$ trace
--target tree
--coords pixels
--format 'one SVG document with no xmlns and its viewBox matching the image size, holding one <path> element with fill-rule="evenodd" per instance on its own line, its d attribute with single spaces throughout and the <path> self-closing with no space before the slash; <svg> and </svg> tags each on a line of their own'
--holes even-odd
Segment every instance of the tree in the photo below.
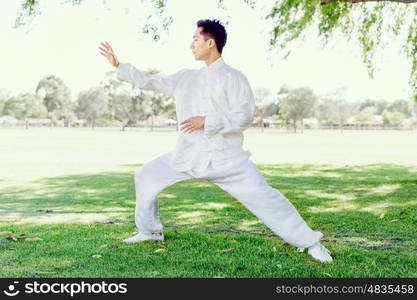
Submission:
<svg viewBox="0 0 417 300">
<path fill-rule="evenodd" d="M 333 125 L 336 121 L 336 101 L 331 99 L 325 98 L 321 98 L 318 103 L 316 107 L 316 111 L 315 115 L 321 125 Z"/>
<path fill-rule="evenodd" d="M 109 110 L 114 108 L 114 116 L 123 123 L 122 127 L 122 131 L 124 131 L 126 127 L 134 125 L 139 121 L 147 120 L 150 119 L 150 129 L 153 130 L 154 126 L 154 117 L 159 115 L 164 114 L 171 118 L 176 118 L 175 111 L 175 104 L 173 99 L 162 94 L 150 91 L 141 90 L 133 86 L 128 89 L 126 87 L 127 85 L 119 81 L 114 79 L 115 72 L 110 72 L 107 80 L 101 83 L 109 97 Z M 156 74 L 161 71 L 154 69 L 145 70 L 148 74 Z"/>
<path fill-rule="evenodd" d="M 266 104 L 263 108 L 263 113 L 264 117 L 269 117 L 274 116 L 278 114 L 279 114 L 279 107 L 278 103 L 272 102 L 273 103 Z"/>
<path fill-rule="evenodd" d="M 23 120 L 29 118 L 42 118 L 47 116 L 47 110 L 43 103 L 43 101 L 41 97 L 35 94 L 29 93 L 23 93 L 25 94 L 20 94 L 14 97 L 9 98 L 4 105 L 4 114 L 7 115 L 12 116 L 18 119 Z"/>
<path fill-rule="evenodd" d="M 117 119 L 116 108 L 116 104 L 118 100 L 117 97 L 122 97 L 121 101 L 123 102 L 124 98 L 127 92 L 126 85 L 124 85 L 122 81 L 116 79 L 116 70 L 111 71 L 107 72 L 104 80 L 99 83 L 104 89 L 108 97 L 108 108 L 107 112 L 105 116 L 106 119 L 111 122 Z"/>
<path fill-rule="evenodd" d="M 174 102 L 172 98 L 165 103 L 164 110 L 164 114 L 165 114 L 167 118 L 177 121 L 176 108 L 175 102 Z M 179 130 L 178 125 L 176 129 Z"/>
<path fill-rule="evenodd" d="M 404 113 L 397 111 L 391 112 L 393 111 L 384 110 L 382 115 L 383 117 L 383 125 L 386 126 L 401 126 L 403 122 L 406 118 L 406 116 Z"/>
<path fill-rule="evenodd" d="M 138 120 L 144 120 L 148 117 L 145 111 L 143 103 L 145 99 L 143 92 L 137 89 L 133 89 L 130 93 L 125 92 L 121 92 L 114 95 L 115 115 L 117 119 L 123 123 L 122 127 L 122 131 L 124 131 L 126 127 L 131 126 L 136 124 Z"/>
<path fill-rule="evenodd" d="M 0 116 L 4 114 L 3 113 L 4 106 L 6 102 L 11 96 L 11 92 L 5 89 L 0 89 Z"/>
<path fill-rule="evenodd" d="M 317 107 L 317 117 L 321 122 L 329 125 L 338 124 L 342 134 L 345 125 L 348 118 L 356 113 L 359 109 L 359 103 L 349 102 L 345 100 L 341 99 L 337 100 L 324 98 L 319 100 L 319 104 Z"/>
<path fill-rule="evenodd" d="M 304 124 L 303 123 L 303 119 L 313 115 L 314 110 L 317 103 L 317 97 L 310 88 L 302 87 L 300 88 L 290 89 L 283 98 L 281 98 L 279 103 L 280 109 L 280 113 L 283 119 L 292 120 L 293 124 L 294 132 L 296 132 L 297 126 L 297 121 L 301 121 L 301 129 L 303 133 Z"/>
<path fill-rule="evenodd" d="M 366 108 L 369 107 L 376 107 L 376 105 L 377 101 L 369 99 L 367 99 L 365 100 L 360 102 L 360 105 L 359 110 L 361 111 Z"/>
<path fill-rule="evenodd" d="M 152 132 L 153 131 L 154 125 L 154 120 L 155 116 L 164 115 L 166 115 L 166 112 L 171 110 L 172 112 L 173 104 L 173 100 L 169 97 L 161 93 L 157 93 L 151 92 L 147 95 L 147 101 L 145 102 L 147 106 L 147 111 L 151 120 L 150 128 Z"/>
<path fill-rule="evenodd" d="M 411 65 L 409 82 L 414 94 L 414 99 L 417 103 L 417 9 L 416 0 L 388 0 L 384 1 L 372 0 L 283 0 L 279 1 L 271 1 L 271 7 L 268 8 L 269 12 L 265 17 L 268 21 L 272 21 L 270 44 L 272 50 L 277 46 L 280 50 L 286 50 L 284 55 L 285 59 L 290 54 L 293 41 L 300 40 L 315 27 L 325 46 L 334 33 L 340 32 L 347 40 L 356 39 L 362 49 L 362 59 L 367 68 L 369 76 L 372 78 L 375 69 L 373 59 L 376 52 L 381 49 L 385 43 L 384 39 L 404 37 L 404 52 Z M 154 12 L 146 18 L 148 22 L 142 29 L 142 33 L 151 34 L 156 42 L 160 40 L 161 29 L 166 32 L 173 21 L 172 17 L 167 15 L 165 9 L 168 0 L 150 0 L 142 1 L 143 5 L 152 5 Z M 16 21 L 16 27 L 24 24 L 26 19 L 40 13 L 39 0 L 25 0 L 22 5 L 22 10 Z M 242 1 L 254 9 L 256 6 L 256 0 L 245 0 Z M 70 0 L 63 2 L 75 5 L 84 2 L 81 0 Z M 216 0 L 219 8 L 225 8 L 224 0 Z"/>
<path fill-rule="evenodd" d="M 174 103 L 173 99 L 161 93 L 150 91 L 144 91 L 143 93 L 145 101 L 142 102 L 144 113 L 151 119 L 150 128 L 153 132 L 154 124 L 154 118 L 159 115 L 168 113 L 172 115 L 172 111 Z M 160 73 L 160 71 L 156 69 L 149 69 L 145 71 L 151 75 Z"/>
<path fill-rule="evenodd" d="M 378 115 L 382 115 L 383 111 L 388 107 L 389 103 L 387 100 L 379 100 L 381 101 L 377 101 L 375 105 L 376 105 L 377 109 L 377 110 L 376 114 Z M 409 102 L 408 100 L 407 102 Z"/>
<path fill-rule="evenodd" d="M 341 33 L 347 40 L 356 39 L 362 49 L 362 61 L 366 65 L 369 77 L 373 78 L 375 68 L 373 59 L 376 52 L 382 49 L 386 41 L 383 39 L 405 37 L 403 50 L 411 65 L 410 79 L 409 83 L 413 90 L 415 102 L 417 99 L 417 4 L 409 4 L 414 0 L 393 0 L 381 1 L 359 0 L 283 0 L 275 3 L 266 18 L 271 19 L 274 27 L 271 32 L 270 47 L 278 47 L 282 50 L 287 50 L 283 57 L 290 55 L 291 42 L 303 39 L 308 32 L 313 28 L 317 29 L 319 37 L 321 37 L 325 46 L 335 33 Z"/>
<path fill-rule="evenodd" d="M 258 88 L 254 90 L 254 96 L 256 108 L 255 111 L 255 117 L 259 117 L 259 125 L 261 128 L 262 133 L 264 130 L 264 118 L 266 117 L 267 111 L 267 105 L 268 105 L 267 101 L 271 94 L 271 91 L 265 88 Z"/>
<path fill-rule="evenodd" d="M 88 90 L 80 93 L 78 97 L 78 105 L 76 111 L 79 117 L 86 119 L 90 123 L 90 127 L 91 126 L 93 130 L 98 119 L 102 117 L 107 111 L 107 106 L 108 98 L 105 91 L 102 87 L 93 87 Z"/>
<path fill-rule="evenodd" d="M 387 109 L 392 112 L 399 112 L 403 114 L 407 117 L 411 117 L 412 115 L 412 106 L 413 104 L 406 100 L 396 100 L 388 106 Z"/>
<path fill-rule="evenodd" d="M 377 108 L 373 106 L 369 106 L 365 108 L 358 113 L 355 118 L 358 123 L 365 124 L 371 122 L 376 112 Z"/>
<path fill-rule="evenodd" d="M 49 75 L 39 81 L 36 89 L 36 93 L 42 96 L 45 106 L 50 114 L 51 118 L 61 119 L 68 120 L 72 118 L 75 103 L 72 102 L 69 88 L 64 84 L 63 80 L 58 77 L 54 75 Z"/>
</svg>

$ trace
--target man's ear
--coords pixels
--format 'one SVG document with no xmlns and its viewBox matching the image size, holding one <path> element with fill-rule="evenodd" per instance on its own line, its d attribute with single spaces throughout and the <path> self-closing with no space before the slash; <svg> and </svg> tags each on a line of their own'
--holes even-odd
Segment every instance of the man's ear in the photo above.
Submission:
<svg viewBox="0 0 417 300">
<path fill-rule="evenodd" d="M 212 47 L 216 47 L 215 40 L 213 39 L 209 39 L 209 47 L 211 48 Z"/>
</svg>

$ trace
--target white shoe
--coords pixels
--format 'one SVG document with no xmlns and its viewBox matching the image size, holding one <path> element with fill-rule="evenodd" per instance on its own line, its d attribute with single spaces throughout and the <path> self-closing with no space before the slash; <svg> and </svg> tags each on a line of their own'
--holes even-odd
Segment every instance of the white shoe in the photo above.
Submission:
<svg viewBox="0 0 417 300">
<path fill-rule="evenodd" d="M 164 236 L 163 233 L 155 233 L 149 234 L 139 233 L 137 234 L 124 240 L 123 241 L 123 242 L 128 243 L 136 243 L 145 241 L 149 240 L 162 241 L 164 240 Z"/>
<path fill-rule="evenodd" d="M 309 254 L 315 259 L 321 262 L 332 262 L 333 260 L 331 256 L 330 255 L 330 251 L 326 248 L 320 243 L 318 243 L 308 248 L 308 254 Z M 299 252 L 304 252 L 304 248 L 299 247 L 297 250 Z"/>
</svg>

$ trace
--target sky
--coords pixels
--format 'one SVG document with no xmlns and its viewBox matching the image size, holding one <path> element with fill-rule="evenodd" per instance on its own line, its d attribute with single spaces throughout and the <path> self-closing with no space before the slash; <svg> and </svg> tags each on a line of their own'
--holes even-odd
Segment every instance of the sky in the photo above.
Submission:
<svg viewBox="0 0 417 300">
<path fill-rule="evenodd" d="M 360 48 L 353 42 L 348 42 L 341 38 L 336 38 L 324 50 L 318 36 L 310 35 L 303 41 L 295 44 L 289 57 L 285 61 L 278 49 L 268 53 L 269 30 L 273 27 L 264 20 L 266 10 L 274 0 L 257 0 L 258 7 L 254 10 L 238 1 L 225 1 L 227 10 L 218 10 L 216 0 L 168 1 L 166 13 L 174 17 L 169 32 L 157 43 L 141 34 L 141 29 L 151 8 L 141 0 L 86 0 L 80 5 L 63 4 L 64 0 L 41 1 L 42 13 L 26 25 L 14 30 L 13 26 L 23 0 L 1 0 L 0 5 L 0 30 L 1 46 L 0 89 L 4 88 L 15 94 L 35 91 L 38 81 L 50 74 L 58 75 L 70 89 L 73 99 L 82 91 L 99 84 L 105 77 L 105 73 L 114 69 L 99 52 L 100 42 L 107 41 L 111 44 L 120 62 L 128 62 L 143 70 L 154 68 L 165 74 L 173 73 L 182 68 L 201 68 L 206 63 L 194 60 L 190 47 L 197 19 L 214 18 L 224 21 L 229 20 L 227 25 L 228 39 L 222 55 L 227 64 L 242 71 L 247 77 L 253 89 L 266 88 L 275 94 L 283 84 L 292 87 L 308 86 L 321 96 L 332 95 L 351 101 L 370 99 L 397 100 L 411 97 L 412 93 L 408 84 L 410 65 L 404 56 L 399 54 L 400 41 L 392 41 L 376 59 L 377 68 L 373 80 L 369 79 L 365 66 L 362 62 Z"/>
</svg>

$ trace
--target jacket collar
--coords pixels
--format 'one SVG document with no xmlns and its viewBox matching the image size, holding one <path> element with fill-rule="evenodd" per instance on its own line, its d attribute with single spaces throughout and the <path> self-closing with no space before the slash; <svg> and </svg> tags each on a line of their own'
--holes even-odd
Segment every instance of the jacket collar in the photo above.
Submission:
<svg viewBox="0 0 417 300">
<path fill-rule="evenodd" d="M 225 65 L 224 59 L 220 56 L 219 58 L 214 61 L 209 65 L 207 67 L 207 65 L 203 67 L 204 70 L 210 72 L 215 70 L 219 68 L 224 65 Z"/>
</svg>

